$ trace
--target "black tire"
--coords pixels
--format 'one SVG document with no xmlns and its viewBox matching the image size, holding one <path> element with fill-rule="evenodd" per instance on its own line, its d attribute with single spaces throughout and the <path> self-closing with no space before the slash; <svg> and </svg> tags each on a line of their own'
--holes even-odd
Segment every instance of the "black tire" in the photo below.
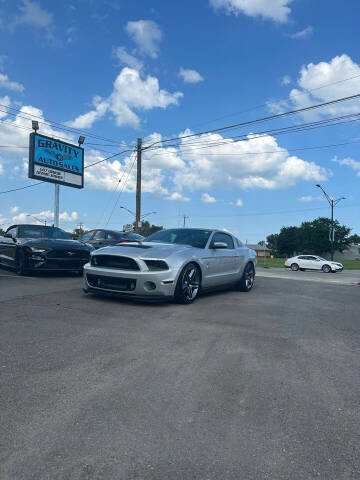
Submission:
<svg viewBox="0 0 360 480">
<path fill-rule="evenodd" d="M 252 290 L 254 284 L 255 276 L 255 268 L 254 266 L 251 262 L 246 265 L 242 277 L 239 282 L 238 286 L 238 290 L 244 292 L 248 292 Z"/>
<path fill-rule="evenodd" d="M 16 255 L 15 264 L 15 270 L 17 275 L 21 276 L 26 275 L 27 271 L 26 264 L 26 260 L 24 252 L 21 250 L 19 250 Z"/>
<path fill-rule="evenodd" d="M 331 267 L 329 265 L 325 264 L 324 266 L 323 264 L 322 271 L 325 273 L 331 273 Z"/>
<path fill-rule="evenodd" d="M 300 268 L 300 272 L 301 270 L 302 272 L 306 270 L 304 268 Z"/>
<path fill-rule="evenodd" d="M 299 265 L 297 263 L 293 263 L 291 266 L 291 270 L 294 271 L 298 271 L 299 269 Z"/>
<path fill-rule="evenodd" d="M 201 285 L 201 273 L 199 267 L 194 263 L 188 263 L 182 270 L 179 276 L 175 290 L 174 301 L 180 304 L 191 304 L 198 296 L 200 291 Z"/>
</svg>

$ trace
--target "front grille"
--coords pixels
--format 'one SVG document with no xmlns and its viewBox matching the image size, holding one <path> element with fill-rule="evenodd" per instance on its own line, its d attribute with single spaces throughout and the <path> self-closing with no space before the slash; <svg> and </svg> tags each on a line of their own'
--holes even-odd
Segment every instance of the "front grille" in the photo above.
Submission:
<svg viewBox="0 0 360 480">
<path fill-rule="evenodd" d="M 61 260 L 59 259 L 70 260 L 77 260 L 79 259 L 88 260 L 89 256 L 89 251 L 85 250 L 74 250 L 68 249 L 70 250 L 52 250 L 48 252 L 47 251 L 46 257 L 50 259 L 54 259 Z"/>
<path fill-rule="evenodd" d="M 135 271 L 139 271 L 140 269 L 136 261 L 131 258 L 122 256 L 110 255 L 93 255 L 91 258 L 91 265 L 97 267 L 105 267 L 117 269 Z"/>
<path fill-rule="evenodd" d="M 98 288 L 116 291 L 122 291 L 120 292 L 129 291 L 134 291 L 136 287 L 136 280 L 132 279 L 105 276 L 101 276 L 92 274 L 86 274 L 88 284 L 93 287 Z"/>
</svg>

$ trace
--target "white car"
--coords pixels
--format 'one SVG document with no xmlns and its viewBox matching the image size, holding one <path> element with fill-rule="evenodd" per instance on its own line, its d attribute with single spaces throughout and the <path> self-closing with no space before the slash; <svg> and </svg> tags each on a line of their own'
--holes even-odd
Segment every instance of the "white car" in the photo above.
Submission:
<svg viewBox="0 0 360 480">
<path fill-rule="evenodd" d="M 286 260 L 285 265 L 286 268 L 290 268 L 292 271 L 296 271 L 301 270 L 301 271 L 308 270 L 321 270 L 325 273 L 334 273 L 343 271 L 343 266 L 341 263 L 330 261 L 318 256 L 312 255 L 299 255 Z"/>
</svg>

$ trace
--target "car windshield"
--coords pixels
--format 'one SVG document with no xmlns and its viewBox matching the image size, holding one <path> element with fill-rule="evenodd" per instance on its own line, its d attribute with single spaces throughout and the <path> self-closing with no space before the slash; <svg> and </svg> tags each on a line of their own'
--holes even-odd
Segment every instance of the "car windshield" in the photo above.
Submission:
<svg viewBox="0 0 360 480">
<path fill-rule="evenodd" d="M 61 239 L 68 240 L 72 237 L 66 232 L 56 227 L 45 226 L 35 225 L 24 225 L 18 227 L 18 237 L 21 238 L 44 239 Z"/>
<path fill-rule="evenodd" d="M 326 261 L 326 259 L 322 257 L 316 257 L 319 259 L 323 261 Z"/>
<path fill-rule="evenodd" d="M 205 247 L 212 232 L 211 230 L 189 229 L 184 228 L 182 229 L 176 229 L 162 230 L 155 233 L 149 236 L 146 240 L 146 242 L 163 243 L 178 244 L 187 245 L 198 248 L 205 248 Z"/>
</svg>

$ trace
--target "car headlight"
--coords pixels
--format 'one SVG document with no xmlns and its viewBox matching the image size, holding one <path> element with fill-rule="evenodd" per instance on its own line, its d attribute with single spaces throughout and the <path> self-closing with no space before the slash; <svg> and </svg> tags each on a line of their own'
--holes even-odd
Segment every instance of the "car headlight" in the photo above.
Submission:
<svg viewBox="0 0 360 480">
<path fill-rule="evenodd" d="M 169 266 L 168 265 L 165 261 L 161 260 L 143 260 L 150 271 L 158 271 L 169 270 Z"/>
</svg>

